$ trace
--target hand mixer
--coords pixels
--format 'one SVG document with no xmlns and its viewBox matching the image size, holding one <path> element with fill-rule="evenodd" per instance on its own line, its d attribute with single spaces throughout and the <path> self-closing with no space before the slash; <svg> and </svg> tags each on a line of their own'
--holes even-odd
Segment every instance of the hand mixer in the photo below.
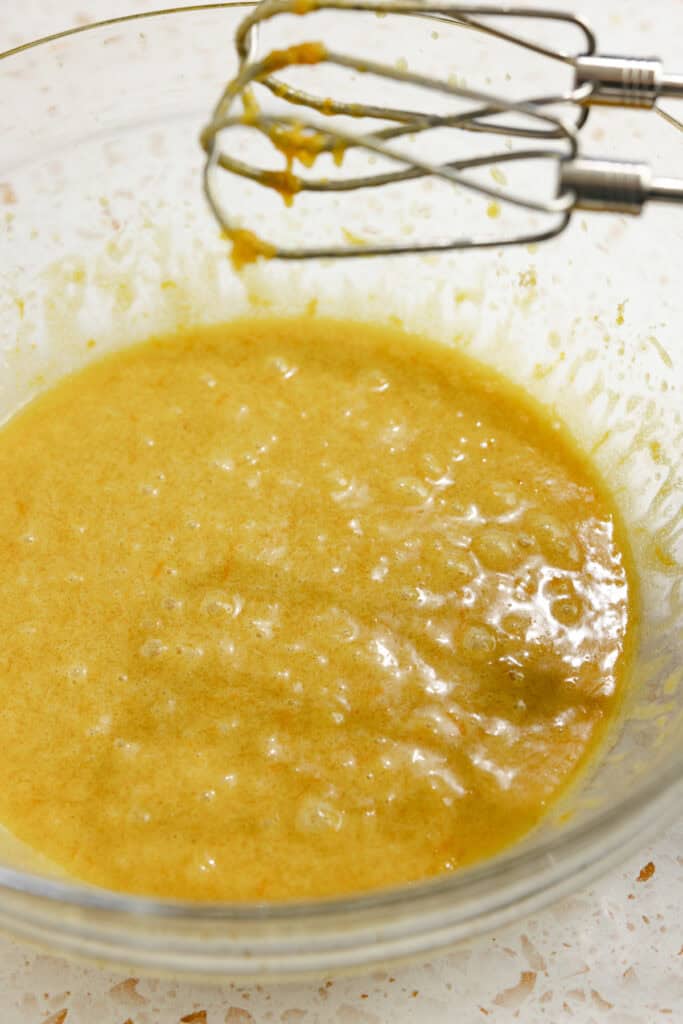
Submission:
<svg viewBox="0 0 683 1024">
<path fill-rule="evenodd" d="M 542 8 L 404 0 L 264 0 L 241 23 L 234 38 L 240 67 L 222 95 L 201 138 L 207 154 L 204 177 L 205 193 L 219 224 L 234 241 L 240 234 L 249 238 L 253 254 L 285 259 L 382 255 L 497 246 L 544 241 L 564 231 L 576 209 L 639 214 L 647 202 L 683 203 L 683 179 L 656 178 L 647 164 L 585 157 L 580 151 L 579 134 L 594 104 L 657 109 L 660 98 L 683 98 L 683 74 L 667 74 L 659 60 L 599 55 L 595 35 L 585 21 L 573 14 Z M 216 182 L 219 168 L 280 192 L 288 203 L 300 192 L 344 193 L 431 177 L 479 194 L 496 206 L 504 204 L 550 217 L 552 222 L 507 236 L 480 232 L 435 241 L 288 247 L 265 242 L 239 227 L 219 197 Z M 337 51 L 320 42 L 300 44 L 258 56 L 256 52 L 258 27 L 281 14 L 304 16 L 326 10 L 419 18 L 481 33 L 563 65 L 574 71 L 571 88 L 553 93 L 515 100 L 446 80 Z M 324 64 L 364 75 L 379 76 L 389 89 L 410 87 L 410 96 L 438 97 L 444 109 L 437 111 L 354 102 L 300 89 L 277 73 L 292 68 L 316 68 Z M 419 141 L 429 132 L 444 129 L 502 137 L 503 142 L 490 152 L 453 159 L 430 159 L 419 152 Z M 286 171 L 272 171 L 242 159 L 225 144 L 231 130 L 247 126 L 266 137 L 288 158 Z M 293 156 L 310 168 L 322 153 L 334 156 L 338 165 L 350 150 L 391 161 L 391 168 L 359 174 L 337 173 L 321 178 L 292 173 Z M 532 22 L 570 26 L 581 34 L 584 46 L 576 54 L 553 48 L 510 30 L 510 26 Z M 524 190 L 503 187 L 500 166 L 540 160 L 550 171 L 551 195 L 541 196 L 537 178 Z M 278 108 L 272 113 L 263 111 L 254 100 L 254 84 L 268 89 Z M 477 171 L 495 166 L 497 178 L 483 181 Z M 672 125 L 683 128 L 674 116 L 658 110 Z M 512 148 L 511 141 L 530 140 L 520 148 Z M 408 139 L 413 146 L 409 153 L 401 144 Z M 353 128 L 369 119 L 371 128 Z M 455 101 L 466 109 L 452 110 Z"/>
</svg>

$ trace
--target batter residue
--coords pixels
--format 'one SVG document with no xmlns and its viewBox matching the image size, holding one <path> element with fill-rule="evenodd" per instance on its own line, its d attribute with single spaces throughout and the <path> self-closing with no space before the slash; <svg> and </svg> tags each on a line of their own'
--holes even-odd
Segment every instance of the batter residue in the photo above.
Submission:
<svg viewBox="0 0 683 1024">
<path fill-rule="evenodd" d="M 113 355 L 60 383 L 14 417 L 0 433 L 0 474 L 5 484 L 0 513 L 0 748 L 3 753 L 0 819 L 16 835 L 81 879 L 118 890 L 204 900 L 285 900 L 369 890 L 447 872 L 497 852 L 533 826 L 593 752 L 616 710 L 623 687 L 632 612 L 625 539 L 606 494 L 563 430 L 513 387 L 457 353 L 389 329 L 344 322 L 262 319 L 188 331 Z"/>
</svg>

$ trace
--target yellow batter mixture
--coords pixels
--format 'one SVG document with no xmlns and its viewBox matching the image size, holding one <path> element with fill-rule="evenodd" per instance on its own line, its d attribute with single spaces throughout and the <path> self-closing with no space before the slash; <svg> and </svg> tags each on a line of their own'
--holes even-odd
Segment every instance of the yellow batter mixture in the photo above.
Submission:
<svg viewBox="0 0 683 1024">
<path fill-rule="evenodd" d="M 623 690 L 632 615 L 626 543 L 606 494 L 563 432 L 520 393 L 460 355 L 389 329 L 308 319 L 243 321 L 152 341 L 94 364 L 38 398 L 0 431 L 0 637 L 0 747 L 3 759 L 0 822 L 75 876 L 112 889 L 204 900 L 285 900 L 366 890 L 448 872 L 496 852 L 532 827 L 596 748 Z"/>
</svg>

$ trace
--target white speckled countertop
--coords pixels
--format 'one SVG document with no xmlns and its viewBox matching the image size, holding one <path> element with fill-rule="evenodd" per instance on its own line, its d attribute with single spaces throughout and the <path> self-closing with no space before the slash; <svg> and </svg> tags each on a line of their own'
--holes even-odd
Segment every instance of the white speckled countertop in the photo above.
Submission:
<svg viewBox="0 0 683 1024">
<path fill-rule="evenodd" d="M 590 889 L 498 934 L 480 938 L 426 964 L 378 971 L 363 977 L 306 984 L 246 987 L 230 984 L 219 987 L 131 977 L 70 963 L 0 937 L 0 1024 L 265 1024 L 409 1024 L 472 1024 L 476 1022 L 549 1024 L 654 1024 L 658 1021 L 683 1022 L 683 930 L 680 911 L 683 900 L 683 818 L 623 867 Z M 149 0 L 0 0 L 0 51 L 39 35 L 106 17 L 169 5 Z M 583 9 L 598 8 L 598 0 L 584 1 Z"/>
<path fill-rule="evenodd" d="M 620 869 L 594 887 L 506 930 L 459 947 L 456 951 L 416 966 L 374 971 L 366 976 L 316 983 L 245 987 L 228 983 L 222 987 L 130 977 L 64 961 L 0 939 L 0 1021 L 4 1024 L 279 1024 L 510 1024 L 651 1024 L 683 1021 L 683 931 L 680 914 L 683 889 L 683 820 Z"/>
</svg>

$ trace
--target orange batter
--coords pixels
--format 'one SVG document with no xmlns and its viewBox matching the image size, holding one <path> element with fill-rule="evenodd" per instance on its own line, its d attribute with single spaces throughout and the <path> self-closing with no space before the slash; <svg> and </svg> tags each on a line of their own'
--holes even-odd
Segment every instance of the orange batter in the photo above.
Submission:
<svg viewBox="0 0 683 1024">
<path fill-rule="evenodd" d="M 0 431 L 0 560 L 0 748 L 3 752 L 0 822 L 75 876 L 114 889 L 203 900 L 287 900 L 368 890 L 448 872 L 497 852 L 534 826 L 593 752 L 619 703 L 627 662 L 632 602 L 625 538 L 603 489 L 563 431 L 520 393 L 462 355 L 388 329 L 350 323 L 303 320 L 247 320 L 148 342 L 92 365 L 37 399 Z"/>
</svg>

